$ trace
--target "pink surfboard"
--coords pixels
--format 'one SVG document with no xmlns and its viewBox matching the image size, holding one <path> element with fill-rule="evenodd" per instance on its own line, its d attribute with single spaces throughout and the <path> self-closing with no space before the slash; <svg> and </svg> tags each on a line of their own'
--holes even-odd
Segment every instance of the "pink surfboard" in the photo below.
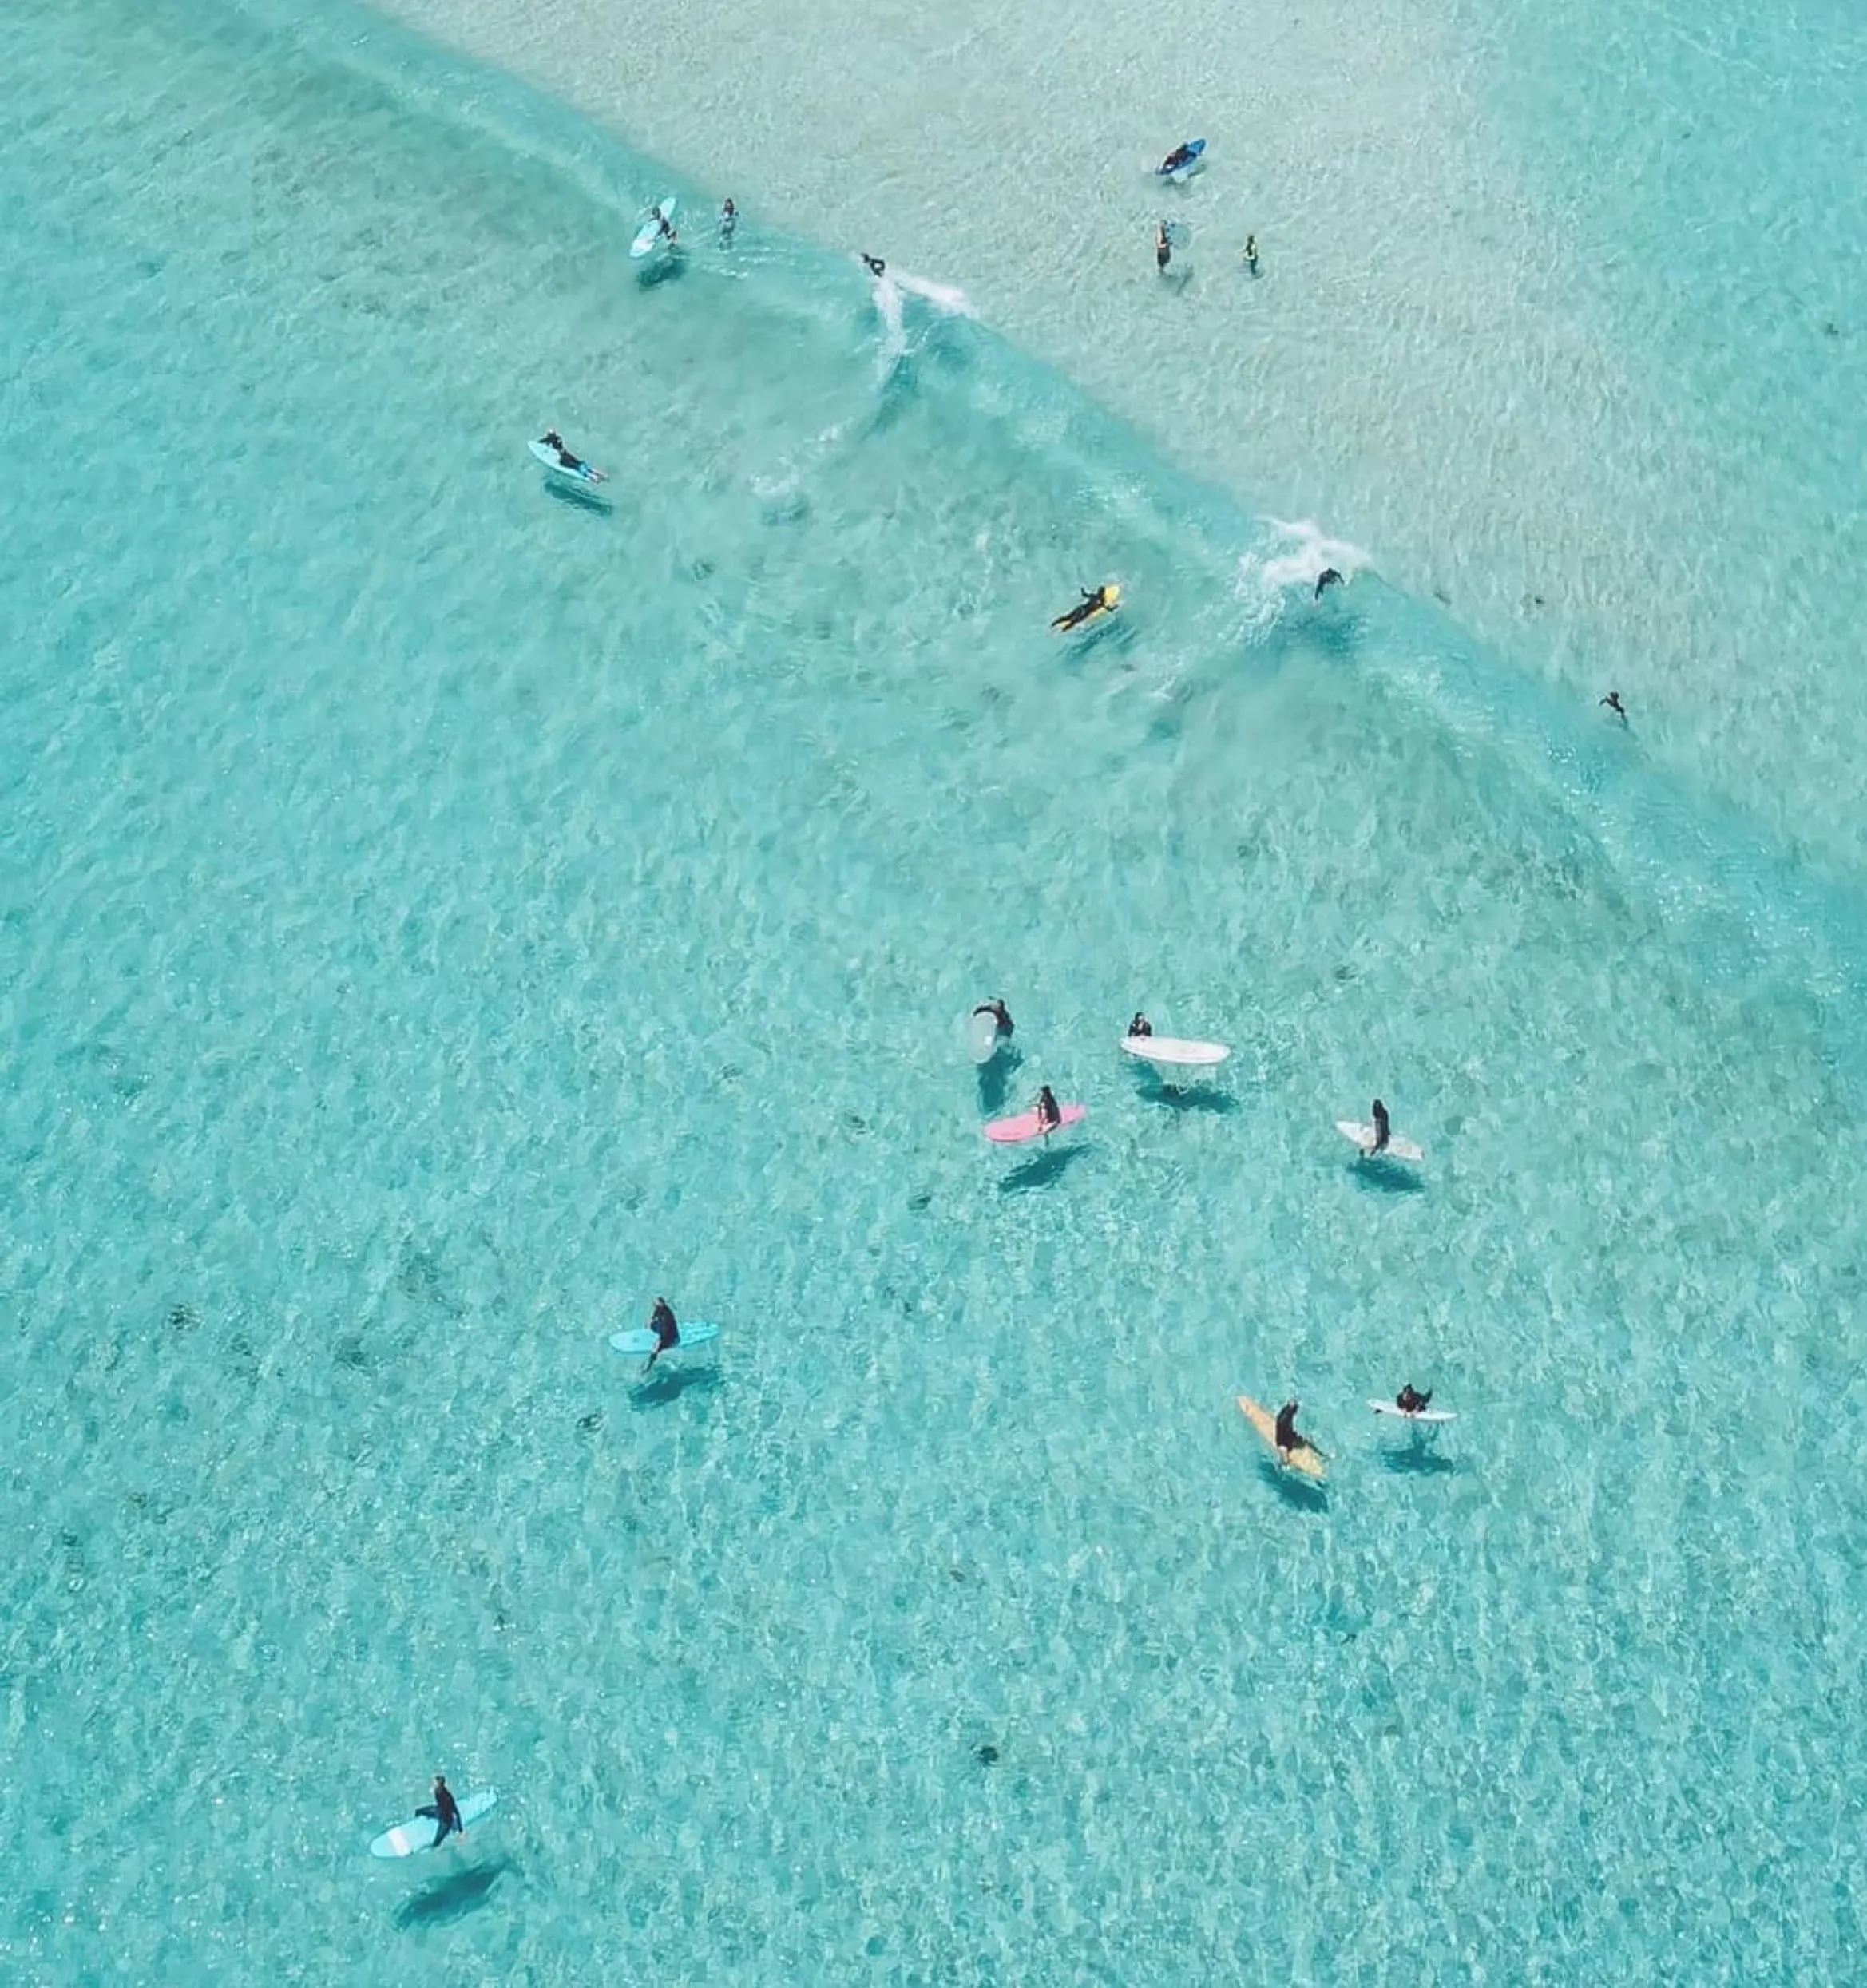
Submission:
<svg viewBox="0 0 1867 1988">
<path fill-rule="evenodd" d="M 997 1143 L 1019 1143 L 1039 1137 L 1041 1128 L 1035 1108 L 1021 1114 L 986 1123 L 983 1129 L 985 1138 Z M 1074 1124 L 1086 1116 L 1086 1107 L 1076 1102 L 1060 1105 L 1060 1127 L 1066 1127 Z"/>
</svg>

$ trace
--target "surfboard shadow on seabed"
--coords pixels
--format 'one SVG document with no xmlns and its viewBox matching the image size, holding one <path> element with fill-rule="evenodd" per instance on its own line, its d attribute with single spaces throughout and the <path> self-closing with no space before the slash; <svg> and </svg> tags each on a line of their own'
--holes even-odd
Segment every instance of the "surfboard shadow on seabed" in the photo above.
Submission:
<svg viewBox="0 0 1867 1988">
<path fill-rule="evenodd" d="M 1057 1181 L 1087 1149 L 1080 1144 L 1053 1146 L 1012 1169 L 998 1182 L 998 1190 L 1002 1195 L 1027 1192 Z"/>
<path fill-rule="evenodd" d="M 499 1877 L 512 1867 L 512 1859 L 504 1858 L 457 1871 L 411 1896 L 394 1913 L 394 1924 L 401 1930 L 453 1923 L 485 1904 Z"/>
<path fill-rule="evenodd" d="M 664 1356 L 648 1375 L 638 1380 L 629 1392 L 630 1407 L 640 1412 L 671 1404 L 690 1392 L 704 1396 L 718 1387 L 720 1377 L 718 1366 L 711 1363 L 695 1367 L 680 1363 L 679 1350 Z"/>
<path fill-rule="evenodd" d="M 1270 1484 L 1283 1503 L 1290 1508 L 1314 1515 L 1326 1514 L 1330 1508 L 1327 1487 L 1266 1458 L 1258 1463 L 1259 1475 Z"/>
</svg>

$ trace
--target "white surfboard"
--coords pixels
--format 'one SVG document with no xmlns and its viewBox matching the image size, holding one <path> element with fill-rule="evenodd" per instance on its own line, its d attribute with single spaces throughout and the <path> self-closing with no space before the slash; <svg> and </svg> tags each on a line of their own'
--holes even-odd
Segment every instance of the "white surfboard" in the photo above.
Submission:
<svg viewBox="0 0 1867 1988">
<path fill-rule="evenodd" d="M 974 1061 L 981 1065 L 991 1060 L 1002 1045 L 1009 1040 L 1009 1036 L 1001 1036 L 997 1016 L 988 1009 L 972 1012 L 967 1019 L 966 1029 L 969 1048 Z"/>
<path fill-rule="evenodd" d="M 397 1859 L 426 1852 L 438 1847 L 434 1840 L 438 1822 L 431 1816 L 415 1816 L 383 1832 L 370 1843 L 371 1855 L 381 1859 Z M 458 1800 L 463 1829 L 472 1825 L 496 1807 L 498 1798 L 497 1789 L 475 1790 Z M 447 1841 L 456 1839 L 451 1832 Z"/>
<path fill-rule="evenodd" d="M 531 453 L 549 473 L 579 486 L 593 488 L 607 481 L 605 473 L 586 461 L 579 461 L 574 468 L 563 463 L 559 452 L 540 439 L 533 439 L 528 445 Z"/>
<path fill-rule="evenodd" d="M 676 198 L 672 194 L 663 197 L 651 212 L 633 239 L 630 251 L 632 259 L 645 259 L 660 244 L 668 239 L 661 233 L 661 221 L 664 216 L 671 225 L 675 220 L 677 206 Z"/>
<path fill-rule="evenodd" d="M 1456 1412 L 1428 1408 L 1413 1411 L 1404 1410 L 1393 1400 L 1370 1400 L 1370 1405 L 1375 1412 L 1415 1422 L 1436 1424 L 1449 1422 L 1456 1418 Z"/>
<path fill-rule="evenodd" d="M 1176 1067 L 1212 1067 L 1227 1060 L 1231 1052 L 1228 1047 L 1215 1042 L 1155 1036 L 1124 1037 L 1120 1046 L 1128 1055 L 1153 1063 Z"/>
<path fill-rule="evenodd" d="M 1391 1135 L 1387 1145 L 1377 1153 L 1373 1148 L 1377 1134 L 1373 1125 L 1338 1119 L 1335 1127 L 1344 1136 L 1361 1147 L 1365 1158 L 1392 1158 L 1415 1163 L 1424 1159 L 1423 1150 L 1411 1141 Z"/>
</svg>

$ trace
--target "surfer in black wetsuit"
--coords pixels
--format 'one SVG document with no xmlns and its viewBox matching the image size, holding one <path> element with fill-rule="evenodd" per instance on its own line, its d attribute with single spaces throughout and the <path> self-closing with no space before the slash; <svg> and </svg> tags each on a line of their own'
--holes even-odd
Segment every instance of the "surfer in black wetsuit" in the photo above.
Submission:
<svg viewBox="0 0 1867 1988">
<path fill-rule="evenodd" d="M 1169 174 L 1183 168 L 1197 156 L 1189 143 L 1181 143 L 1163 161 L 1159 171 L 1162 174 Z"/>
<path fill-rule="evenodd" d="M 655 1336 L 656 1343 L 649 1353 L 642 1371 L 645 1374 L 651 1369 L 661 1353 L 680 1344 L 680 1332 L 676 1316 L 664 1297 L 656 1297 L 649 1322 L 649 1328 Z"/>
<path fill-rule="evenodd" d="M 1410 1383 L 1405 1384 L 1396 1397 L 1395 1404 L 1401 1412 L 1406 1415 L 1415 1415 L 1429 1406 L 1432 1399 L 1432 1391 L 1419 1392 Z"/>
<path fill-rule="evenodd" d="M 1619 718 L 1624 725 L 1628 723 L 1628 715 L 1618 690 L 1611 690 L 1599 700 L 1599 705 L 1608 708 Z"/>
<path fill-rule="evenodd" d="M 1244 244 L 1243 258 L 1250 274 L 1255 277 L 1259 275 L 1259 259 L 1255 233 L 1248 233 Z"/>
<path fill-rule="evenodd" d="M 418 1807 L 415 1812 L 419 1817 L 432 1817 L 437 1820 L 437 1832 L 431 1847 L 438 1848 L 450 1833 L 466 1834 L 458 1805 L 442 1776 L 436 1775 L 434 1782 L 434 1802 Z"/>
<path fill-rule="evenodd" d="M 1167 222 L 1163 219 L 1157 224 L 1155 247 L 1157 269 L 1164 275 L 1171 261 L 1171 246 Z"/>
<path fill-rule="evenodd" d="M 886 274 L 886 265 L 883 259 L 872 256 L 865 252 L 861 252 L 860 258 L 872 277 L 879 279 Z"/>
<path fill-rule="evenodd" d="M 1036 1102 L 1035 1111 L 1040 1131 L 1046 1136 L 1061 1124 L 1060 1108 L 1050 1087 L 1047 1084 L 1041 1087 Z"/>
<path fill-rule="evenodd" d="M 724 200 L 720 214 L 719 227 L 719 238 L 723 244 L 730 244 L 736 231 L 737 218 L 735 204 L 731 197 L 728 196 Z"/>
<path fill-rule="evenodd" d="M 584 463 L 569 450 L 561 435 L 553 430 L 546 433 L 541 439 L 544 446 L 556 450 L 561 466 L 571 471 L 579 471 L 585 468 Z"/>
<path fill-rule="evenodd" d="M 657 224 L 659 236 L 672 245 L 677 239 L 676 229 L 662 208 L 658 204 L 652 211 L 653 217 Z"/>
<path fill-rule="evenodd" d="M 1314 598 L 1319 600 L 1326 588 L 1333 584 L 1338 585 L 1345 584 L 1342 574 L 1332 567 L 1326 567 L 1320 573 L 1316 580 Z"/>
<path fill-rule="evenodd" d="M 1382 1101 L 1377 1098 L 1373 1101 L 1371 1110 L 1373 1134 L 1373 1142 L 1367 1150 L 1371 1154 L 1379 1154 L 1389 1146 L 1390 1137 L 1389 1115 Z"/>
<path fill-rule="evenodd" d="M 1082 589 L 1080 604 L 1054 619 L 1051 625 L 1055 631 L 1070 632 L 1097 613 L 1114 610 L 1118 604 L 1110 585 L 1105 584 L 1094 590 Z"/>
<path fill-rule="evenodd" d="M 1295 1428 L 1295 1419 L 1300 1404 L 1294 1397 L 1280 1408 L 1274 1420 L 1274 1442 L 1281 1458 L 1286 1459 L 1298 1450 L 1314 1449 L 1314 1444 Z"/>
<path fill-rule="evenodd" d="M 1013 1033 L 1014 1025 L 1012 1016 L 1002 997 L 995 997 L 975 1005 L 972 1012 L 973 1015 L 989 1014 L 994 1017 L 996 1026 L 995 1034 L 1000 1040 L 1009 1039 Z"/>
<path fill-rule="evenodd" d="M 1127 1032 L 1130 1039 L 1151 1037 L 1152 1032 L 1152 1024 L 1143 1012 L 1137 1011 L 1132 1019 Z"/>
</svg>

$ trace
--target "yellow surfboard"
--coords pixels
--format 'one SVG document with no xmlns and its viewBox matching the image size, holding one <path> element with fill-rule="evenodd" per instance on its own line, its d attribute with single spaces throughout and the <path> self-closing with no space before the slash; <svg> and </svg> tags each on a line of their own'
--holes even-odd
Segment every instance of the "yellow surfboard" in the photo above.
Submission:
<svg viewBox="0 0 1867 1988">
<path fill-rule="evenodd" d="M 1319 1483 L 1326 1479 L 1326 1467 L 1322 1454 L 1313 1447 L 1303 1447 L 1288 1451 L 1277 1451 L 1280 1463 Z M 1238 1406 L 1261 1438 L 1276 1451 L 1274 1414 L 1247 1395 L 1238 1396 Z"/>
<path fill-rule="evenodd" d="M 1084 600 L 1053 619 L 1051 626 L 1056 632 L 1073 632 L 1119 608 L 1122 592 L 1120 584 L 1111 582 L 1103 585 L 1099 600 Z"/>
</svg>

